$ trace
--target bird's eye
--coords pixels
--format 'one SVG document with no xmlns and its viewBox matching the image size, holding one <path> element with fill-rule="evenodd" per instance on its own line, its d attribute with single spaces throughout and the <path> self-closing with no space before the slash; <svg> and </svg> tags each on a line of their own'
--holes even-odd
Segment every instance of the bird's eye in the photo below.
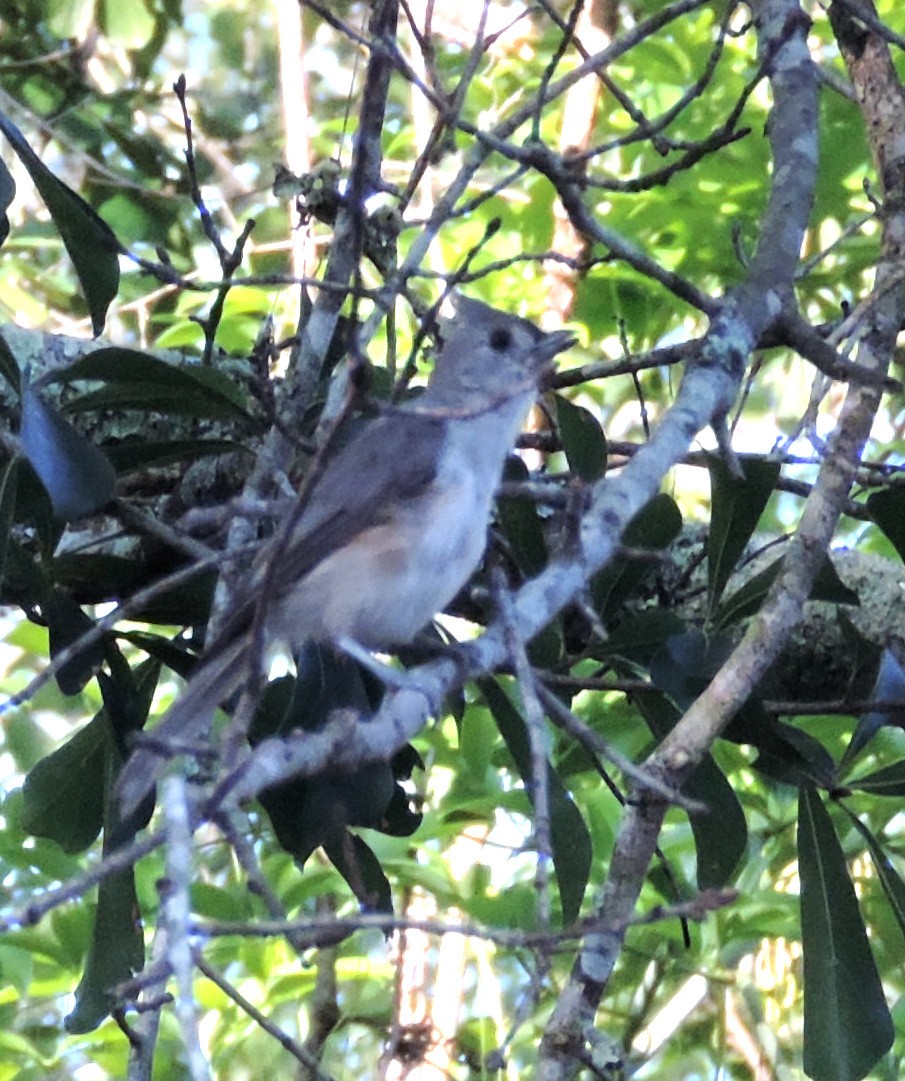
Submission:
<svg viewBox="0 0 905 1081">
<path fill-rule="evenodd" d="M 509 348 L 512 343 L 512 333 L 508 328 L 500 326 L 493 329 L 490 334 L 489 343 L 492 349 L 501 352 Z"/>
</svg>

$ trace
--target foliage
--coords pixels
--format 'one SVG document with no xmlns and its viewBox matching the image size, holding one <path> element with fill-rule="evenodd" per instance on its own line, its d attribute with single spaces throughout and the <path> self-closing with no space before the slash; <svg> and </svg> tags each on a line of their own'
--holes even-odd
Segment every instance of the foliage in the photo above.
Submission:
<svg viewBox="0 0 905 1081">
<path fill-rule="evenodd" d="M 396 1076 L 431 1059 L 450 1075 L 590 1076 L 897 1077 L 902 1058 L 902 676 L 898 589 L 903 546 L 898 384 L 885 377 L 905 315 L 901 273 L 904 17 L 894 2 L 804 11 L 791 1 L 650 4 L 488 6 L 488 27 L 411 3 L 262 5 L 161 0 L 78 3 L 0 3 L 0 215 L 0 583 L 8 666 L 0 827 L 0 1077 L 142 1076 L 154 1054 L 156 1076 L 237 1077 L 293 1067 L 304 1077 Z M 312 644 L 261 693 L 252 719 L 232 702 L 211 745 L 167 748 L 193 780 L 124 816 L 114 797 L 117 774 L 145 722 L 164 713 L 229 602 L 231 573 L 287 512 L 286 488 L 300 488 L 349 379 L 366 415 L 430 363 L 431 305 L 448 283 L 509 311 L 568 322 L 580 339 L 548 386 L 542 416 L 507 469 L 487 557 L 441 632 L 459 638 L 455 666 L 433 646 L 398 659 L 445 703 L 438 717 L 414 716 L 402 690 L 344 654 Z M 299 17 L 307 79 L 301 99 L 290 32 Z M 345 363 L 367 349 L 373 370 Z M 668 1006 L 682 1017 L 663 1037 Z"/>
</svg>

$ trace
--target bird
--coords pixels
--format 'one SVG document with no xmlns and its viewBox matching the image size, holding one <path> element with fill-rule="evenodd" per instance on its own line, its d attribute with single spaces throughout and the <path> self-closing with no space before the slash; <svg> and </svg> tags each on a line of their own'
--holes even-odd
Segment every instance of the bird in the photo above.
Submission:
<svg viewBox="0 0 905 1081">
<path fill-rule="evenodd" d="M 556 355 L 575 343 L 568 331 L 543 332 L 531 322 L 457 293 L 452 317 L 441 322 L 442 345 L 423 393 L 381 414 L 327 460 L 299 510 L 262 548 L 237 591 L 232 611 L 216 638 L 207 645 L 183 692 L 153 731 L 158 749 L 169 740 L 183 744 L 204 734 L 217 707 L 245 684 L 260 661 L 260 648 L 281 645 L 296 653 L 308 642 L 331 644 L 352 642 L 362 649 L 387 651 L 410 642 L 454 598 L 482 561 L 493 503 L 507 457 Z M 116 787 L 121 815 L 128 816 L 142 804 L 167 762 L 156 749 L 138 744 L 123 765 Z"/>
</svg>

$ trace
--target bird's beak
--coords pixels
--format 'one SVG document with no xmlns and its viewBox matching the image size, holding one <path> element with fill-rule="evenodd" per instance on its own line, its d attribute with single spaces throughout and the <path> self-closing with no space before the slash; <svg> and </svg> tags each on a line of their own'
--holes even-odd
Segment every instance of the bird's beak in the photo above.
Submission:
<svg viewBox="0 0 905 1081">
<path fill-rule="evenodd" d="M 579 341 L 571 331 L 559 330 L 546 333 L 539 343 L 539 350 L 545 359 L 551 359 L 558 354 L 572 347 Z"/>
</svg>

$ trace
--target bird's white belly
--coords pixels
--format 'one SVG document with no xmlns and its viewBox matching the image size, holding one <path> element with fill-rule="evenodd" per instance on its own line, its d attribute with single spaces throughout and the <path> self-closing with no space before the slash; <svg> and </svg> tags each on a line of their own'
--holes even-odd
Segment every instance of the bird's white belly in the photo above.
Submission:
<svg viewBox="0 0 905 1081">
<path fill-rule="evenodd" d="M 441 478 L 423 494 L 396 507 L 396 514 L 364 531 L 356 540 L 326 557 L 280 605 L 279 617 L 272 626 L 277 636 L 294 643 L 305 638 L 325 640 L 348 636 L 372 648 L 408 642 L 457 594 L 479 562 L 485 546 L 490 497 L 473 482 L 472 471 L 451 462 Z"/>
</svg>

